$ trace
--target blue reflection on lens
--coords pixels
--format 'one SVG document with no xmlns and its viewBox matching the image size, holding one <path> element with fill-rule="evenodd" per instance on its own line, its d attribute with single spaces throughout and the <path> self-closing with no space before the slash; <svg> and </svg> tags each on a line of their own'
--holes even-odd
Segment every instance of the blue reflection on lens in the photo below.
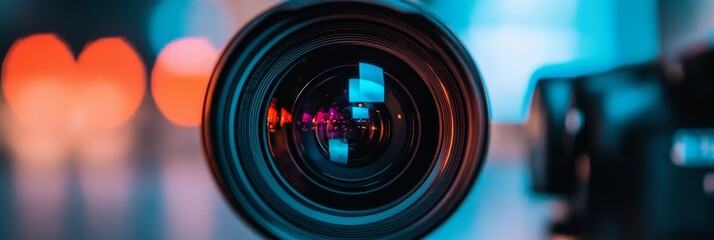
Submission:
<svg viewBox="0 0 714 240">
<path fill-rule="evenodd" d="M 384 76 L 382 68 L 366 63 L 359 63 L 359 79 L 349 79 L 349 102 L 384 102 Z"/>
<path fill-rule="evenodd" d="M 330 160 L 337 163 L 347 164 L 348 160 L 348 145 L 341 140 L 343 139 L 329 139 L 329 143 L 328 141 L 329 146 Z"/>
<path fill-rule="evenodd" d="M 355 119 L 369 119 L 369 109 L 364 107 L 352 107 L 352 118 Z"/>
<path fill-rule="evenodd" d="M 349 102 L 353 103 L 384 102 L 385 97 L 384 76 L 383 69 L 377 66 L 365 63 L 359 63 L 359 79 L 349 79 L 349 94 Z M 339 138 L 333 138 L 328 141 L 329 147 L 330 161 L 338 163 L 347 164 L 348 162 L 348 144 Z M 352 119 L 369 119 L 369 108 L 365 107 L 358 103 L 359 106 L 352 106 Z"/>
</svg>

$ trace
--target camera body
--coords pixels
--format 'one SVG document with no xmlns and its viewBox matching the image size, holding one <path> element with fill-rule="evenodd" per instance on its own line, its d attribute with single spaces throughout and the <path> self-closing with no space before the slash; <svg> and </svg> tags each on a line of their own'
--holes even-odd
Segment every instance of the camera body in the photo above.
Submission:
<svg viewBox="0 0 714 240">
<path fill-rule="evenodd" d="M 569 216 L 553 225 L 554 232 L 590 238 L 636 238 L 655 239 L 702 238 L 714 234 L 714 174 L 714 94 L 710 91 L 714 85 L 714 51 L 706 47 L 687 53 L 678 63 L 666 63 L 657 62 L 620 68 L 601 73 L 568 78 L 545 78 L 538 80 L 528 124 L 532 147 L 530 162 L 534 190 L 561 195 L 567 199 Z"/>
<path fill-rule="evenodd" d="M 204 109 L 203 130 L 204 148 L 215 179 L 225 198 L 243 218 L 266 236 L 291 239 L 409 239 L 422 237 L 441 224 L 460 204 L 470 190 L 483 163 L 487 144 L 489 117 L 484 88 L 478 71 L 469 54 L 450 31 L 418 6 L 406 1 L 318 0 L 312 1 L 289 1 L 273 8 L 248 24 L 230 43 L 219 60 L 208 88 Z"/>
</svg>

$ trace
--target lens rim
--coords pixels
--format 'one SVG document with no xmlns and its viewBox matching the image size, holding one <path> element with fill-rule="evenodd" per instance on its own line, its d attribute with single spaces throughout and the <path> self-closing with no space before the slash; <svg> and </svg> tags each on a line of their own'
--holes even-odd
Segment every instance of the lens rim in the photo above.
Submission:
<svg viewBox="0 0 714 240">
<path fill-rule="evenodd" d="M 270 226 L 259 223 L 248 211 L 268 215 L 273 214 L 260 209 L 246 209 L 245 203 L 261 207 L 261 203 L 242 195 L 256 194 L 246 187 L 250 185 L 249 179 L 236 173 L 235 164 L 241 158 L 231 159 L 229 155 L 238 156 L 241 150 L 225 143 L 222 122 L 228 115 L 226 111 L 235 111 L 235 109 L 224 109 L 219 103 L 227 99 L 232 99 L 244 90 L 245 81 L 234 79 L 231 86 L 226 87 L 226 79 L 245 73 L 248 65 L 255 64 L 257 60 L 252 57 L 264 49 L 258 46 L 266 39 L 279 38 L 281 33 L 275 23 L 298 19 L 306 22 L 319 13 L 333 13 L 356 14 L 355 11 L 376 12 L 385 18 L 402 22 L 416 29 L 419 34 L 428 35 L 429 40 L 436 43 L 443 61 L 447 61 L 453 73 L 437 73 L 458 75 L 457 81 L 464 103 L 476 105 L 463 109 L 465 119 L 455 119 L 469 126 L 465 131 L 465 135 L 461 155 L 452 157 L 461 159 L 457 169 L 449 169 L 455 171 L 453 181 L 448 190 L 443 196 L 451 201 L 439 200 L 435 207 L 439 212 L 429 211 L 429 218 L 429 224 L 421 223 L 421 228 L 411 232 L 400 231 L 393 234 L 378 235 L 382 237 L 416 238 L 427 234 L 446 220 L 458 207 L 471 189 L 485 161 L 486 147 L 488 143 L 489 113 L 485 90 L 478 71 L 467 51 L 447 28 L 415 4 L 402 1 L 381 1 L 339 0 L 337 1 L 293 1 L 282 4 L 261 15 L 245 27 L 230 43 L 220 58 L 209 85 L 204 105 L 204 115 L 202 127 L 202 135 L 205 152 L 215 180 L 224 197 L 241 217 L 266 236 L 273 237 L 339 237 L 343 235 L 331 233 L 308 235 L 300 235 L 300 232 L 291 232 L 284 223 L 275 223 Z"/>
</svg>

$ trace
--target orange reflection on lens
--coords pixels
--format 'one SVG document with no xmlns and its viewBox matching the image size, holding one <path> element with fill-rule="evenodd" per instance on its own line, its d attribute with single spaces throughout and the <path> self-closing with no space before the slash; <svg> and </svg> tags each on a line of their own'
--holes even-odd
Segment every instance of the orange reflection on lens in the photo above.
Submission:
<svg viewBox="0 0 714 240">
<path fill-rule="evenodd" d="M 280 124 L 281 126 L 287 123 L 292 122 L 292 114 L 291 114 L 284 108 L 281 109 L 281 113 Z"/>
<path fill-rule="evenodd" d="M 159 54 L 152 73 L 151 90 L 156 103 L 162 114 L 172 123 L 182 126 L 199 126 L 201 118 L 204 96 L 209 80 L 219 53 L 206 38 L 182 38 L 169 43 Z"/>
<path fill-rule="evenodd" d="M 278 114 L 276 109 L 274 105 L 272 104 L 271 104 L 268 110 L 267 120 L 267 124 L 269 129 L 275 129 L 278 121 Z"/>
</svg>

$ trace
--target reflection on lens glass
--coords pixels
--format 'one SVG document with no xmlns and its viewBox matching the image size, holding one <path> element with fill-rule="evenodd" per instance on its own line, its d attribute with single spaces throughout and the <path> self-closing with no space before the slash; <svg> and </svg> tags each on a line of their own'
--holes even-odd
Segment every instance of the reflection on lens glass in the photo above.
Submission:
<svg viewBox="0 0 714 240">
<path fill-rule="evenodd" d="M 277 85 L 267 112 L 267 128 L 271 152 L 278 168 L 288 183 L 308 199 L 332 208 L 350 210 L 361 210 L 372 209 L 386 205 L 404 196 L 416 186 L 432 164 L 432 160 L 424 160 L 419 163 L 413 163 L 420 146 L 422 153 L 432 153 L 436 150 L 435 137 L 421 141 L 422 136 L 437 134 L 435 118 L 427 121 L 418 119 L 419 113 L 426 113 L 436 117 L 435 106 L 426 87 L 416 72 L 401 60 L 386 52 L 367 48 L 334 46 L 316 51 L 300 61 Z M 341 52 L 341 60 L 335 60 L 334 52 Z M 302 116 L 290 122 L 284 118 L 293 116 Z M 404 173 L 413 177 L 402 179 Z M 410 84 L 408 92 L 404 84 Z M 431 129 L 427 135 L 424 129 Z M 333 201 L 341 198 L 345 201 Z M 355 198 L 361 201 L 349 200 Z"/>
</svg>

